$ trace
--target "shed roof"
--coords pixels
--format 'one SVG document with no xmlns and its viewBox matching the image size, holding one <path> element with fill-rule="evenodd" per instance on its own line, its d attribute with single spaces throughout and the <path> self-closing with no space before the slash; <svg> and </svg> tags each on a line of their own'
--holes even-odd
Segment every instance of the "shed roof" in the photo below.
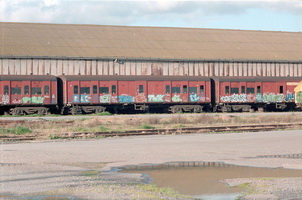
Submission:
<svg viewBox="0 0 302 200">
<path fill-rule="evenodd" d="M 85 58 L 117 58 L 140 59 L 167 59 L 182 60 L 186 59 L 199 60 L 247 60 L 288 61 L 302 61 L 302 33 L 298 32 L 247 31 L 239 30 L 229 30 L 189 28 L 146 27 L 95 25 L 44 24 L 34 23 L 22 23 L 0 22 L 0 31 L 1 37 L 0 41 L 1 53 L 1 57 L 62 57 Z"/>
<path fill-rule="evenodd" d="M 146 76 L 116 75 L 61 75 L 60 78 L 65 81 L 115 81 L 208 81 L 212 80 L 208 77 L 192 76 Z"/>
</svg>

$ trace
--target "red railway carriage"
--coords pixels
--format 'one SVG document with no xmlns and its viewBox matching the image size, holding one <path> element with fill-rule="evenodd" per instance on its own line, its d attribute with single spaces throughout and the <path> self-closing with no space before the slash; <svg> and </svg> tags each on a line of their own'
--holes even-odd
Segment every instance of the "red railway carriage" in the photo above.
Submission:
<svg viewBox="0 0 302 200">
<path fill-rule="evenodd" d="M 289 110 L 295 108 L 295 93 L 294 89 L 299 83 L 302 79 L 301 77 L 243 77 L 239 78 L 233 77 L 214 77 L 215 82 L 216 94 L 216 109 L 219 111 L 223 111 L 227 112 L 232 111 L 248 111 L 257 110 L 261 111 L 266 110 Z"/>
<path fill-rule="evenodd" d="M 150 110 L 165 110 L 166 108 L 173 112 L 179 112 L 186 111 L 199 112 L 210 107 L 211 99 L 211 83 L 210 78 L 202 77 L 170 76 L 163 77 L 157 76 L 84 76 L 64 75 L 59 77 L 60 79 L 63 90 L 61 93 L 63 102 L 62 103 L 63 106 L 62 113 L 81 113 L 102 112 L 106 109 L 120 110 L 127 109 L 147 111 Z"/>
<path fill-rule="evenodd" d="M 46 114 L 51 109 L 55 108 L 57 104 L 57 80 L 55 76 L 45 75 L 32 75 L 28 76 L 22 75 L 0 75 L 0 104 L 1 114 L 8 113 L 17 115 L 38 113 L 39 114 Z"/>
</svg>

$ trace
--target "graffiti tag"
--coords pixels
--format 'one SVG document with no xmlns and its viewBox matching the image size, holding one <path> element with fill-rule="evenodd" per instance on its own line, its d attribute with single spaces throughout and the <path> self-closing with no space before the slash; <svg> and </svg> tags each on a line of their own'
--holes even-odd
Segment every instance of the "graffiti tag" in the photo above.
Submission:
<svg viewBox="0 0 302 200">
<path fill-rule="evenodd" d="M 91 97 L 90 95 L 73 95 L 73 102 L 78 103 L 90 103 Z"/>
<path fill-rule="evenodd" d="M 220 98 L 222 102 L 247 102 L 247 95 L 245 94 L 232 94 L 234 95 L 226 96 L 221 96 Z"/>
<path fill-rule="evenodd" d="M 189 97 L 190 101 L 193 102 L 197 102 L 201 100 L 201 97 L 197 94 L 191 94 Z"/>
<path fill-rule="evenodd" d="M 182 100 L 180 97 L 180 95 L 175 95 L 172 97 L 172 101 L 175 102 L 181 102 Z"/>
<path fill-rule="evenodd" d="M 110 103 L 111 95 L 103 95 L 99 97 L 100 104 L 101 103 Z"/>
<path fill-rule="evenodd" d="M 164 99 L 165 95 L 148 95 L 148 102 L 164 102 Z"/>
<path fill-rule="evenodd" d="M 133 97 L 132 96 L 120 95 L 122 96 L 118 96 L 118 99 L 120 103 L 132 103 L 133 101 Z"/>
<path fill-rule="evenodd" d="M 27 104 L 25 103 L 30 103 L 43 104 L 45 98 L 43 97 L 37 97 L 33 96 L 35 97 L 23 97 L 22 99 L 22 103 Z"/>
</svg>

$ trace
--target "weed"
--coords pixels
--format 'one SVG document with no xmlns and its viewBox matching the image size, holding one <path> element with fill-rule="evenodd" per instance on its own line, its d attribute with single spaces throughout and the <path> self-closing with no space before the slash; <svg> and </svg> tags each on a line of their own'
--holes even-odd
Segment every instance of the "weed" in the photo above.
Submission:
<svg viewBox="0 0 302 200">
<path fill-rule="evenodd" d="M 0 133 L 12 134 L 21 135 L 28 133 L 30 133 L 33 131 L 29 128 L 24 126 L 19 125 L 13 128 L 0 128 Z"/>
<path fill-rule="evenodd" d="M 58 135 L 52 135 L 52 134 L 47 137 L 52 140 L 55 139 L 67 139 L 65 137 Z"/>
<path fill-rule="evenodd" d="M 93 115 L 104 116 L 108 116 L 113 114 L 111 113 L 106 111 L 104 112 L 103 112 L 95 114 Z"/>
<path fill-rule="evenodd" d="M 145 124 L 139 127 L 141 129 L 155 129 L 155 127 Z"/>
<path fill-rule="evenodd" d="M 77 132 L 91 132 L 91 128 L 81 127 L 76 127 L 72 129 L 74 130 L 72 131 Z"/>
<path fill-rule="evenodd" d="M 144 191 L 149 192 L 166 196 L 176 198 L 180 198 L 184 199 L 189 198 L 186 196 L 178 193 L 178 192 L 171 188 L 167 188 L 157 187 L 156 185 L 150 184 L 144 184 L 140 186 L 140 189 Z"/>
<path fill-rule="evenodd" d="M 98 176 L 99 172 L 100 171 L 92 170 L 87 170 L 89 171 L 85 171 L 80 174 L 81 176 L 96 177 Z"/>
<path fill-rule="evenodd" d="M 102 125 L 101 124 L 98 128 L 99 130 L 103 132 L 107 131 L 111 130 L 110 129 Z"/>
</svg>

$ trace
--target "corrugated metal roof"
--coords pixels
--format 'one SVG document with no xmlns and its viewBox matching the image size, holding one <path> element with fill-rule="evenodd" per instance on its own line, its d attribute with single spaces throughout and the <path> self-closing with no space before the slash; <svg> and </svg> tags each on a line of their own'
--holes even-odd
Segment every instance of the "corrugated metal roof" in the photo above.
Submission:
<svg viewBox="0 0 302 200">
<path fill-rule="evenodd" d="M 63 80 L 72 81 L 80 81 L 78 80 L 85 81 L 113 81 L 111 80 L 120 81 L 146 81 L 144 80 L 151 81 L 208 81 L 212 80 L 208 77 L 187 76 L 141 76 L 137 76 L 125 75 L 127 76 L 119 75 L 98 75 L 100 76 L 92 75 L 60 75 L 62 76 L 58 76 Z"/>
<path fill-rule="evenodd" d="M 259 77 L 210 77 L 216 81 L 225 82 L 272 82 L 289 81 L 296 81 L 300 82 L 301 81 L 301 77 L 261 77 L 257 76 Z"/>
<path fill-rule="evenodd" d="M 257 60 L 302 61 L 302 33 L 296 32 L 249 31 L 188 28 L 148 27 L 114 26 L 92 25 L 41 24 L 31 23 L 10 23 L 0 22 L 0 31 L 1 37 L 0 41 L 1 51 L 1 57 L 8 57 L 24 56 L 35 57 L 66 57 L 109 58 L 150 59 L 170 59 L 219 60 Z"/>
</svg>

